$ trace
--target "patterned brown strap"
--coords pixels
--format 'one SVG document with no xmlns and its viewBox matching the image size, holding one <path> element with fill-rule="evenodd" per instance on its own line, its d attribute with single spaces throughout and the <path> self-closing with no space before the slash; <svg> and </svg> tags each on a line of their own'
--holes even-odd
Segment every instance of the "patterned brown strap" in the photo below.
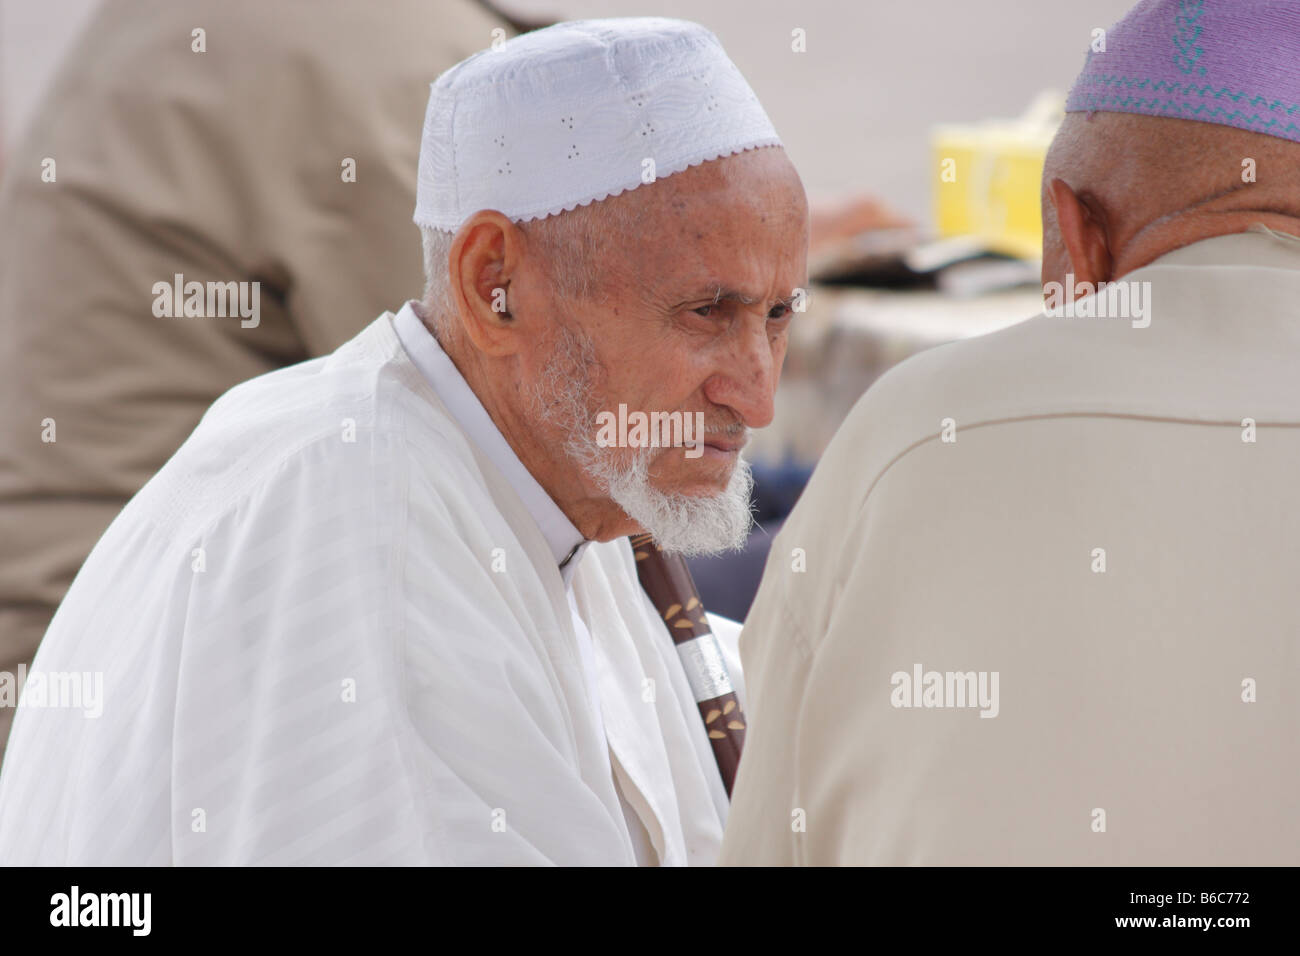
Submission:
<svg viewBox="0 0 1300 956">
<path fill-rule="evenodd" d="M 728 797 L 730 797 L 744 742 L 746 721 L 733 688 L 719 645 L 708 624 L 704 608 L 685 560 L 680 555 L 662 551 L 648 534 L 639 534 L 631 537 L 640 582 L 668 628 L 697 701 Z"/>
</svg>

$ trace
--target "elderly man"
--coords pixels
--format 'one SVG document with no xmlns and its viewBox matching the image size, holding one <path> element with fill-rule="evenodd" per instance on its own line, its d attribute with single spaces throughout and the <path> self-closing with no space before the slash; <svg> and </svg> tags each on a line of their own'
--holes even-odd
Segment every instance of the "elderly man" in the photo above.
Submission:
<svg viewBox="0 0 1300 956">
<path fill-rule="evenodd" d="M 52 707 L 49 697 L 20 706 L 0 787 L 0 860 L 10 863 L 283 863 L 710 864 L 717 857 L 728 801 L 690 683 L 660 617 L 639 585 L 627 534 L 649 531 L 664 548 L 688 553 L 735 546 L 748 528 L 748 473 L 739 453 L 748 429 L 769 422 L 796 291 L 806 283 L 807 209 L 802 186 L 759 102 L 709 31 L 682 21 L 641 18 L 559 24 L 474 55 L 437 79 L 427 108 L 415 220 L 423 227 L 429 284 L 425 300 L 384 315 L 330 356 L 258 378 L 224 395 L 169 464 L 133 499 L 95 548 L 54 620 L 33 666 L 49 688 L 60 675 L 103 680 L 97 708 Z M 668 447 L 610 447 L 595 422 L 619 407 L 701 420 L 702 432 Z"/>
<path fill-rule="evenodd" d="M 1076 83 L 1044 173 L 1046 314 L 996 334 L 932 350 L 902 364 L 869 390 L 841 429 L 774 547 L 742 640 L 751 721 L 721 860 L 731 864 L 1300 864 L 1296 739 L 1300 708 L 1295 686 L 1300 517 L 1294 504 L 1300 445 L 1300 2 L 1143 2 L 1110 31 Z"/>
</svg>

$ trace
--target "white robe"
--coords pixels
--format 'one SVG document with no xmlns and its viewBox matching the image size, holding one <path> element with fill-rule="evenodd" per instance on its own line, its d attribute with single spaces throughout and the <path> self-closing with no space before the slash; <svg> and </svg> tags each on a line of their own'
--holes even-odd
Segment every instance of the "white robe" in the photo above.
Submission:
<svg viewBox="0 0 1300 956">
<path fill-rule="evenodd" d="M 626 540 L 588 546 L 572 578 L 573 601 L 592 634 L 600 713 L 586 681 L 565 586 L 544 536 L 511 485 L 460 428 L 401 347 L 388 312 L 332 355 L 254 379 L 223 396 L 168 465 L 132 500 L 92 552 L 55 617 L 33 665 L 33 673 L 103 675 L 102 716 L 74 707 L 20 706 L 0 779 L 0 864 L 633 864 L 637 860 L 614 780 L 642 821 L 660 864 L 712 864 L 729 807 L 705 731 L 670 637 L 639 585 Z M 719 633 L 738 692 L 744 697 L 732 633 Z"/>
<path fill-rule="evenodd" d="M 394 318 L 393 327 L 402 348 L 433 389 L 452 418 L 476 448 L 507 481 L 541 531 L 562 578 L 590 700 L 601 701 L 593 639 L 574 598 L 573 578 L 590 543 L 525 467 L 449 356 L 416 312 L 416 302 L 407 302 Z M 655 862 L 656 857 L 645 828 L 624 794 L 624 783 L 616 779 L 616 788 L 639 866 Z M 605 736 L 599 707 L 594 707 L 599 737 Z"/>
</svg>

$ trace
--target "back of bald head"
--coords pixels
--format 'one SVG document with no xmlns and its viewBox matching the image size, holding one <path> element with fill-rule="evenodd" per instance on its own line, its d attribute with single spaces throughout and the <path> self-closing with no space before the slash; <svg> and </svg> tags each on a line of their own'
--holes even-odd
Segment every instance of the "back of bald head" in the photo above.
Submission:
<svg viewBox="0 0 1300 956">
<path fill-rule="evenodd" d="M 1300 143 L 1223 125 L 1173 118 L 1118 112 L 1068 113 L 1049 150 L 1044 172 L 1044 225 L 1055 227 L 1055 210 L 1045 191 L 1053 178 L 1061 178 L 1078 194 L 1088 193 L 1105 210 L 1109 221 L 1120 231 L 1138 232 L 1143 226 L 1238 194 L 1242 203 L 1300 217 Z"/>
<path fill-rule="evenodd" d="M 1060 281 L 1067 272 L 1091 282 L 1112 280 L 1172 250 L 1214 236 L 1244 231 L 1256 222 L 1287 232 L 1300 233 L 1300 143 L 1220 124 L 1121 112 L 1068 112 L 1045 158 L 1042 194 L 1044 281 Z"/>
</svg>

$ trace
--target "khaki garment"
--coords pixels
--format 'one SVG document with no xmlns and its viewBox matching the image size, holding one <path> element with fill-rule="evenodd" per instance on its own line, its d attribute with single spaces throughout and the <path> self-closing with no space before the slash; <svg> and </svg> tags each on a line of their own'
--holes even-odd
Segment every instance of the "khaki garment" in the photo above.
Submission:
<svg viewBox="0 0 1300 956">
<path fill-rule="evenodd" d="M 751 721 L 721 856 L 723 864 L 1300 864 L 1299 763 L 1300 525 L 1300 238 L 1252 232 L 1206 240 L 1176 251 L 1124 279 L 1150 283 L 1151 325 L 1136 329 L 1128 319 L 1036 318 L 995 334 L 933 349 L 899 365 L 868 391 L 842 427 L 772 549 L 763 583 L 740 639 Z M 919 664 L 923 671 L 999 674 L 997 717 L 982 718 L 978 707 L 897 707 L 891 699 Z M 953 419 L 956 441 L 942 441 L 943 420 Z"/>
<path fill-rule="evenodd" d="M 215 398 L 240 381 L 337 348 L 395 300 L 418 296 L 423 284 L 419 234 L 413 223 L 417 159 L 429 85 L 441 71 L 490 44 L 501 21 L 471 0 L 390 0 L 381 5 L 342 0 L 230 0 L 107 0 L 62 66 L 25 137 L 8 159 L 0 201 L 0 669 L 11 673 L 30 657 L 77 569 L 124 502 L 171 456 Z M 155 318 L 153 285 L 177 274 L 187 281 L 260 281 L 260 322 L 246 329 L 239 318 Z M 0 745 L 7 737 L 13 709 L 0 706 Z M 56 182 L 41 181 L 42 159 L 55 159 Z M 355 159 L 355 182 L 343 182 L 343 162 Z M 205 52 L 192 51 L 194 29 L 203 28 Z M 53 421 L 55 442 L 42 441 L 46 419 Z"/>
</svg>

